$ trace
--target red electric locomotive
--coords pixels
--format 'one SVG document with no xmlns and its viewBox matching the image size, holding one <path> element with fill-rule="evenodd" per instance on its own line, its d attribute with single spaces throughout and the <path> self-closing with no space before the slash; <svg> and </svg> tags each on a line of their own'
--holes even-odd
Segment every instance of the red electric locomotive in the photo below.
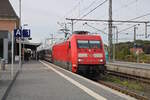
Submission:
<svg viewBox="0 0 150 100">
<path fill-rule="evenodd" d="M 88 32 L 84 31 L 75 31 L 69 39 L 61 43 L 55 44 L 52 49 L 52 57 L 53 63 L 58 65 L 62 67 L 75 73 L 81 73 L 86 74 L 91 73 L 94 75 L 99 75 L 100 73 L 104 73 L 106 69 L 105 65 L 106 61 L 105 59 L 104 46 L 101 37 L 98 35 L 89 35 Z"/>
</svg>

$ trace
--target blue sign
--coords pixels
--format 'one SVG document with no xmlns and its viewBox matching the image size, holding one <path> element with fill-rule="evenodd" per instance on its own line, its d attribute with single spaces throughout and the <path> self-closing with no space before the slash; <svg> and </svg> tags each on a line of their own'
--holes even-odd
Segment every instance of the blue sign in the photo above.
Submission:
<svg viewBox="0 0 150 100">
<path fill-rule="evenodd" d="M 23 37 L 30 37 L 30 30 L 28 29 L 23 29 Z"/>
<path fill-rule="evenodd" d="M 20 29 L 14 29 L 14 37 L 30 37 L 30 30 L 28 29 L 22 29 L 24 30 Z"/>
<path fill-rule="evenodd" d="M 22 35 L 22 30 L 20 29 L 14 29 L 14 37 L 21 37 Z"/>
</svg>

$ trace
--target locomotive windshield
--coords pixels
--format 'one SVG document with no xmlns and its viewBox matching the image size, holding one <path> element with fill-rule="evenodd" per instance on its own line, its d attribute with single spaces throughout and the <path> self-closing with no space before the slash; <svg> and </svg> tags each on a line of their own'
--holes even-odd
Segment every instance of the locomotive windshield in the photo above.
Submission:
<svg viewBox="0 0 150 100">
<path fill-rule="evenodd" d="M 88 40 L 79 40 L 77 41 L 78 47 L 79 48 L 89 48 L 89 45 Z"/>
<path fill-rule="evenodd" d="M 92 41 L 90 40 L 89 42 L 90 48 L 100 48 L 100 41 Z"/>
<path fill-rule="evenodd" d="M 92 40 L 79 40 L 77 41 L 78 47 L 79 48 L 100 48 L 100 41 Z"/>
</svg>

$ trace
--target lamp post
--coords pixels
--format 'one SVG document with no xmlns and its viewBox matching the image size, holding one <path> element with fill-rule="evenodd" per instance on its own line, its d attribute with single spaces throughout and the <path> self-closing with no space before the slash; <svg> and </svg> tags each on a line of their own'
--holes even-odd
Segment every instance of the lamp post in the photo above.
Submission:
<svg viewBox="0 0 150 100">
<path fill-rule="evenodd" d="M 150 38 L 150 34 L 147 34 L 147 38 Z M 147 25 L 147 28 L 150 27 L 150 25 Z"/>
<path fill-rule="evenodd" d="M 118 30 L 117 26 L 113 26 L 111 27 L 115 29 L 114 35 L 113 39 L 114 37 L 113 41 L 114 39 L 113 48 L 113 61 L 115 61 L 116 50 L 116 46 L 115 43 L 118 43 Z"/>
<path fill-rule="evenodd" d="M 21 60 L 22 62 L 21 57 L 21 36 L 19 39 L 19 69 L 20 69 L 22 65 L 21 62 L 22 64 Z M 19 28 L 22 29 L 21 24 L 21 0 L 19 0 L 19 13 L 20 19 L 19 24 Z"/>
<path fill-rule="evenodd" d="M 23 38 L 23 64 L 24 62 L 24 44 L 25 38 Z M 27 26 L 29 25 L 27 24 L 23 24 L 23 29 Z"/>
<path fill-rule="evenodd" d="M 11 77 L 13 80 L 14 76 L 14 32 L 12 32 L 12 38 L 11 36 L 12 40 L 11 49 L 12 53 L 11 51 L 12 54 L 11 65 Z M 19 68 L 21 68 L 21 37 L 19 37 Z M 21 29 L 21 0 L 19 0 L 19 17 L 20 15 L 19 24 L 19 29 Z"/>
<path fill-rule="evenodd" d="M 12 50 L 11 55 L 12 53 L 11 57 L 12 55 L 11 60 L 11 77 L 13 80 L 14 74 L 14 34 L 13 33 L 15 32 L 12 32 L 12 38 L 11 36 L 12 40 L 11 49 Z"/>
</svg>

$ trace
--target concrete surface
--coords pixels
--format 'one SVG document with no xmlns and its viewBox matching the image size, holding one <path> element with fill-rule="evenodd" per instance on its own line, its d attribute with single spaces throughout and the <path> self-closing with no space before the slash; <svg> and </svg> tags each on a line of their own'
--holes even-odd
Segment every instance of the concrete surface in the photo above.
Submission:
<svg viewBox="0 0 150 100">
<path fill-rule="evenodd" d="M 45 62 L 43 63 L 42 61 L 42 63 L 34 61 L 32 61 L 30 62 L 25 64 L 23 67 L 22 71 L 17 78 L 17 79 L 12 88 L 7 98 L 7 100 L 135 100 L 134 98 L 128 96 L 111 89 L 104 86 L 98 84 L 85 78 L 67 71 L 56 66 Z M 98 99 L 101 97 L 106 98 L 104 99 Z M 98 98 L 96 99 L 96 97 L 100 97 Z"/>
<path fill-rule="evenodd" d="M 11 65 L 9 64 L 6 65 L 6 70 L 4 70 L 0 69 L 0 100 L 2 99 L 6 92 L 11 83 L 13 78 L 11 76 Z M 18 69 L 17 70 L 18 66 L 17 64 L 14 64 L 14 75 L 15 75 Z"/>
<path fill-rule="evenodd" d="M 144 64 L 138 63 L 124 62 L 116 61 L 114 62 L 107 62 L 106 67 L 107 67 L 107 71 L 108 70 L 124 73 L 127 74 L 141 77 L 148 78 L 150 79 L 150 64 Z"/>
<path fill-rule="evenodd" d="M 150 64 L 139 63 L 129 62 L 123 62 L 119 61 L 115 61 L 113 62 L 107 62 L 108 66 L 109 64 L 113 65 L 111 64 L 116 65 L 123 66 L 136 68 L 143 69 L 149 69 L 150 71 Z"/>
</svg>

